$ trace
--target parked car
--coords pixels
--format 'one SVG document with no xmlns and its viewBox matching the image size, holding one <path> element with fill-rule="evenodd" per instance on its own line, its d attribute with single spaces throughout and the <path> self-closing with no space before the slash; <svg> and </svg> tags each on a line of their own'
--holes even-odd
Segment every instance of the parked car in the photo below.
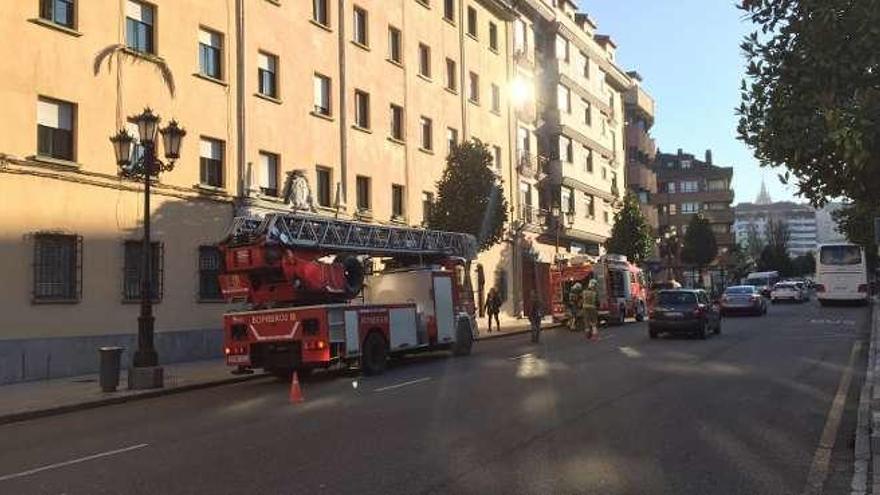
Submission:
<svg viewBox="0 0 880 495">
<path fill-rule="evenodd" d="M 774 285 L 770 298 L 772 303 L 776 303 L 782 301 L 790 301 L 799 303 L 804 301 L 804 290 L 796 282 L 781 282 Z"/>
<path fill-rule="evenodd" d="M 721 318 L 718 306 L 710 301 L 708 294 L 703 290 L 677 289 L 675 290 L 663 290 L 658 293 L 654 309 L 650 312 L 649 331 L 649 337 L 654 339 L 661 333 L 690 334 L 695 335 L 702 339 L 706 339 L 710 331 L 716 334 L 721 334 Z"/>
<path fill-rule="evenodd" d="M 767 302 L 760 292 L 759 288 L 751 285 L 742 285 L 740 286 L 731 286 L 726 289 L 721 299 L 721 314 L 725 316 L 730 314 L 739 313 L 745 313 L 760 316 L 767 313 Z"/>
</svg>

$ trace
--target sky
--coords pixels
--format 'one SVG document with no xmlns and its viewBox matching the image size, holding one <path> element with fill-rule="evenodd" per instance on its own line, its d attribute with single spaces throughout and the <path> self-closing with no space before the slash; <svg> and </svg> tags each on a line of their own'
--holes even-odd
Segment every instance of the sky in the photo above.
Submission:
<svg viewBox="0 0 880 495">
<path fill-rule="evenodd" d="M 736 138 L 737 117 L 734 110 L 740 103 L 740 87 L 745 65 L 739 46 L 743 37 L 752 30 L 752 25 L 742 17 L 733 0 L 579 0 L 580 10 L 589 14 L 598 25 L 599 34 L 609 34 L 618 46 L 616 57 L 617 64 L 626 71 L 635 70 L 643 77 L 643 87 L 654 97 L 656 104 L 655 125 L 651 132 L 662 152 L 673 153 L 680 148 L 702 159 L 706 149 L 713 149 L 713 162 L 718 165 L 734 167 L 735 203 L 755 201 L 763 177 L 773 201 L 800 200 L 794 196 L 795 188 L 780 183 L 777 170 L 759 167 L 750 149 Z"/>
</svg>

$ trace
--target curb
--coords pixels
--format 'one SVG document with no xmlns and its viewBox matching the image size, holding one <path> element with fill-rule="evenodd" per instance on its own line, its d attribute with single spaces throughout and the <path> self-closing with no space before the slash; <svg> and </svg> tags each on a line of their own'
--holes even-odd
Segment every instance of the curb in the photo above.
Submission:
<svg viewBox="0 0 880 495">
<path fill-rule="evenodd" d="M 8 414 L 0 415 L 0 425 L 3 425 L 78 411 L 119 404 L 185 392 L 215 387 L 269 377 L 272 375 L 262 373 L 257 373 L 250 375 L 236 376 L 227 378 L 160 389 L 123 396 L 109 397 L 83 402 Z"/>
<path fill-rule="evenodd" d="M 869 341 L 866 370 L 864 382 L 860 392 L 858 405 L 854 447 L 854 461 L 850 495 L 857 495 L 880 494 L 880 401 L 880 386 L 875 381 L 880 360 L 878 360 L 877 347 L 880 342 L 880 306 L 875 302 L 871 310 Z"/>
<path fill-rule="evenodd" d="M 477 337 L 476 341 L 486 341 L 510 337 L 512 336 L 526 334 L 532 330 L 528 327 L 510 331 L 481 335 Z M 562 324 L 554 323 L 547 326 L 542 326 L 541 330 L 544 331 L 562 327 Z"/>
</svg>

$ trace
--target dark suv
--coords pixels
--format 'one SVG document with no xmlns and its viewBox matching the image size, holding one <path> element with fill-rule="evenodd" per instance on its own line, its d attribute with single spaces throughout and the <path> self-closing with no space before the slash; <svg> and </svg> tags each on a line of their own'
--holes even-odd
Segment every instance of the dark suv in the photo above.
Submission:
<svg viewBox="0 0 880 495">
<path fill-rule="evenodd" d="M 721 334 L 721 319 L 719 307 L 711 302 L 707 293 L 703 290 L 677 289 L 660 291 L 657 295 L 655 306 L 650 315 L 649 330 L 649 336 L 653 339 L 663 332 L 695 335 L 702 339 L 706 339 L 710 331 L 716 334 Z"/>
</svg>

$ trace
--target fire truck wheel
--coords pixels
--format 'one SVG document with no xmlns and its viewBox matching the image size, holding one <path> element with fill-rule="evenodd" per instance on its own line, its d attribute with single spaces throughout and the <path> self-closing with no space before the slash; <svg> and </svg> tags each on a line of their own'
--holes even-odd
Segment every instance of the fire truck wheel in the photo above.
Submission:
<svg viewBox="0 0 880 495">
<path fill-rule="evenodd" d="M 368 335 L 363 344 L 363 349 L 361 357 L 361 369 L 365 375 L 375 375 L 383 373 L 387 365 L 387 355 L 388 355 L 386 342 L 383 336 L 377 330 Z"/>
<path fill-rule="evenodd" d="M 458 321 L 456 336 L 456 340 L 452 348 L 454 356 L 466 356 L 470 354 L 473 342 L 473 335 L 468 321 L 463 319 Z"/>
</svg>

